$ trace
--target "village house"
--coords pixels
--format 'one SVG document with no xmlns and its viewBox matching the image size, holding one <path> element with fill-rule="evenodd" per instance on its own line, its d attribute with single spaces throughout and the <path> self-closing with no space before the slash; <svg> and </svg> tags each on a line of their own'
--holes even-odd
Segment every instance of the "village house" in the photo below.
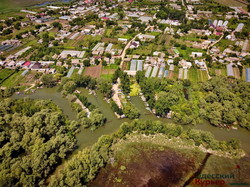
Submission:
<svg viewBox="0 0 250 187">
<path fill-rule="evenodd" d="M 195 58 L 198 57 L 202 57 L 203 53 L 201 52 L 192 52 L 191 56 Z"/>
</svg>

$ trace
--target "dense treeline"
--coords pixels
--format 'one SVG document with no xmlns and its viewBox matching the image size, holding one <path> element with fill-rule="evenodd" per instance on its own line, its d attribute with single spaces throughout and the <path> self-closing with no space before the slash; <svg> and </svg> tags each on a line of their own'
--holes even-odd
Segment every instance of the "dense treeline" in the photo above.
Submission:
<svg viewBox="0 0 250 187">
<path fill-rule="evenodd" d="M 199 116 L 199 109 L 197 101 L 197 97 L 198 97 L 196 92 L 195 87 L 190 87 L 190 83 L 185 81 L 176 81 L 167 79 L 149 78 L 145 78 L 145 72 L 141 71 L 136 74 L 136 80 L 139 84 L 149 106 L 154 111 L 157 116 L 166 117 L 169 111 L 173 111 L 174 113 L 172 117 L 177 122 L 181 124 L 196 124 L 200 121 Z M 188 100 L 184 95 L 183 91 L 184 87 L 189 94 Z"/>
<path fill-rule="evenodd" d="M 35 186 L 42 185 L 44 181 L 55 168 L 66 156 L 70 152 L 75 149 L 76 145 L 75 130 L 77 129 L 75 124 L 67 120 L 61 110 L 54 104 L 50 101 L 40 100 L 33 100 L 24 98 L 26 99 L 15 100 L 7 99 L 1 101 L 0 106 L 0 156 L 0 182 L 1 186 Z"/>
<path fill-rule="evenodd" d="M 190 141 L 193 145 L 197 146 L 201 145 L 208 149 L 226 151 L 232 155 L 236 155 L 239 154 L 239 142 L 233 139 L 233 140 L 227 142 L 223 141 L 218 141 L 214 139 L 213 135 L 209 132 L 202 131 L 193 129 L 184 131 L 181 126 L 176 125 L 172 124 L 164 124 L 158 121 L 144 121 L 136 120 L 129 124 L 126 122 L 122 124 L 119 130 L 115 133 L 111 135 L 105 135 L 99 138 L 98 142 L 91 147 L 79 152 L 66 164 L 65 168 L 61 172 L 58 177 L 53 176 L 49 186 L 56 186 L 60 187 L 67 186 L 82 186 L 86 185 L 95 178 L 99 170 L 103 167 L 115 156 L 112 150 L 112 145 L 124 138 L 128 135 L 136 132 L 141 134 L 152 135 L 156 134 L 161 133 L 165 135 L 169 138 L 175 137 L 179 137 L 184 140 Z"/>
<path fill-rule="evenodd" d="M 0 98 L 6 98 L 12 96 L 10 95 L 14 95 L 13 94 L 17 89 L 12 87 L 8 87 L 4 89 L 0 89 Z"/>
<path fill-rule="evenodd" d="M 168 6 L 161 6 L 159 11 L 156 15 L 157 18 L 163 19 L 167 19 L 178 20 L 183 21 L 185 18 L 185 11 L 182 11 L 171 8 Z"/>
<path fill-rule="evenodd" d="M 139 84 L 144 95 L 151 109 L 154 109 L 156 114 L 163 117 L 166 116 L 169 111 L 173 111 L 173 119 L 180 124 L 197 124 L 203 119 L 207 120 L 213 125 L 219 126 L 230 125 L 239 125 L 248 129 L 250 129 L 250 110 L 249 106 L 250 90 L 249 83 L 239 80 L 223 77 L 214 77 L 210 80 L 201 83 L 195 84 L 187 80 L 181 81 L 176 81 L 167 79 L 145 78 L 145 72 L 141 71 L 136 74 L 136 80 Z"/>
<path fill-rule="evenodd" d="M 202 84 L 202 89 L 205 93 L 203 98 L 200 99 L 200 104 L 199 104 L 201 116 L 208 120 L 211 124 L 216 125 L 226 124 L 229 125 L 239 125 L 246 128 L 250 131 L 250 110 L 249 105 L 250 107 L 250 90 L 249 83 L 238 80 L 222 77 L 216 77 Z"/>
</svg>

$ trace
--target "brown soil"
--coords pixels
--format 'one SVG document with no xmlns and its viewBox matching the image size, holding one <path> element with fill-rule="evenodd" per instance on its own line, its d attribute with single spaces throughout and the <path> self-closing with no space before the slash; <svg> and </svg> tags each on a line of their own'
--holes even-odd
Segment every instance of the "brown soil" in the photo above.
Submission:
<svg viewBox="0 0 250 187">
<path fill-rule="evenodd" d="M 222 75 L 221 70 L 218 70 L 216 69 L 215 71 L 216 75 L 221 75 L 221 73 Z"/>
<path fill-rule="evenodd" d="M 32 73 L 33 74 L 29 74 L 25 76 L 25 82 L 21 85 L 29 85 L 33 83 L 34 83 L 34 76 L 36 76 Z"/>
<path fill-rule="evenodd" d="M 118 40 L 114 38 L 104 38 L 100 41 L 105 42 L 109 42 L 114 43 L 118 42 Z"/>
<path fill-rule="evenodd" d="M 173 71 L 169 71 L 169 77 L 170 79 L 173 78 Z"/>
<path fill-rule="evenodd" d="M 102 67 L 101 63 L 97 66 L 91 67 L 87 67 L 84 73 L 84 75 L 88 76 L 88 75 L 94 78 L 99 78 L 101 74 Z"/>
<path fill-rule="evenodd" d="M 133 147 L 138 150 L 136 155 L 131 155 L 130 162 L 128 163 L 119 160 L 116 166 L 107 165 L 107 167 L 101 170 L 99 174 L 96 179 L 92 182 L 91 187 L 169 187 L 178 187 L 182 186 L 185 182 L 192 174 L 197 168 L 195 166 L 195 157 L 186 157 L 181 154 L 169 149 L 164 151 L 145 151 L 138 147 Z M 126 169 L 122 171 L 120 167 L 125 165 Z"/>
<path fill-rule="evenodd" d="M 240 78 L 240 73 L 238 68 L 233 68 L 234 73 L 235 77 L 235 78 L 240 79 L 241 77 Z"/>
</svg>

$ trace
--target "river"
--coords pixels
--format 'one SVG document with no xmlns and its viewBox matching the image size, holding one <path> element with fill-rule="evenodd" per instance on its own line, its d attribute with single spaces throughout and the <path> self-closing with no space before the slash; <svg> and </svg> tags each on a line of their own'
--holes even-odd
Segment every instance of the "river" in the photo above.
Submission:
<svg viewBox="0 0 250 187">
<path fill-rule="evenodd" d="M 33 5 L 36 7 L 46 6 L 46 5 L 58 3 L 68 3 L 74 0 L 55 0 L 53 1 L 46 1 L 39 4 Z"/>
<path fill-rule="evenodd" d="M 104 126 L 99 128 L 94 131 L 87 129 L 82 128 L 80 133 L 77 134 L 78 146 L 79 146 L 78 151 L 88 146 L 92 145 L 97 141 L 99 137 L 105 134 L 110 134 L 114 132 L 119 129 L 120 125 L 124 122 L 129 122 L 132 120 L 126 119 L 117 119 L 115 115 L 111 109 L 109 105 L 104 99 L 103 95 L 97 91 L 97 95 L 96 96 L 88 94 L 87 90 L 82 88 L 78 90 L 80 90 L 88 99 L 91 103 L 97 106 L 106 117 L 107 121 Z M 242 147 L 249 155 L 250 153 L 250 146 L 248 145 L 250 141 L 250 132 L 245 129 L 241 128 L 237 130 L 222 129 L 211 125 L 207 122 L 202 122 L 204 123 L 194 126 L 182 126 L 185 128 L 189 127 L 202 130 L 209 131 L 214 135 L 217 140 L 223 140 L 227 141 L 233 138 L 240 139 Z M 26 95 L 25 94 L 15 95 L 11 98 L 17 99 L 18 98 L 28 97 L 32 99 L 50 99 L 61 108 L 66 115 L 72 120 L 76 118 L 77 113 L 71 109 L 69 101 L 67 99 L 63 98 L 61 94 L 57 92 L 57 88 L 44 88 L 42 89 L 36 90 L 36 92 L 32 94 Z M 144 103 L 139 96 L 131 97 L 131 101 L 139 110 L 141 114 L 140 119 L 146 120 L 157 120 L 168 123 L 173 121 L 170 119 L 162 118 L 158 118 L 147 110 L 146 109 Z"/>
</svg>

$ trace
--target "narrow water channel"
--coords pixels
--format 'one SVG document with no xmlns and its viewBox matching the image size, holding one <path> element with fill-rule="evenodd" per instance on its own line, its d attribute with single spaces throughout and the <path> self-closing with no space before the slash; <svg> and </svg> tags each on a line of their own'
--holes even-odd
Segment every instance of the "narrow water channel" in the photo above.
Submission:
<svg viewBox="0 0 250 187">
<path fill-rule="evenodd" d="M 98 92 L 96 96 L 88 94 L 88 91 L 85 89 L 80 89 L 82 93 L 86 96 L 91 103 L 97 106 L 106 117 L 107 121 L 105 125 L 101 127 L 94 131 L 87 129 L 82 128 L 80 133 L 77 134 L 77 138 L 79 147 L 78 151 L 79 150 L 92 145 L 96 142 L 100 136 L 106 134 L 110 134 L 116 131 L 120 126 L 124 122 L 129 122 L 132 120 L 126 119 L 117 119 L 109 105 L 104 99 L 103 95 Z M 187 127 L 209 131 L 214 135 L 217 140 L 224 140 L 226 141 L 235 138 L 240 140 L 243 148 L 250 155 L 250 146 L 248 145 L 250 141 L 250 132 L 245 129 L 241 128 L 237 130 L 220 129 L 211 125 L 207 122 L 202 122 L 204 123 L 194 126 L 182 126 L 187 129 Z M 35 93 L 28 95 L 21 94 L 13 96 L 13 98 L 19 98 L 28 97 L 34 99 L 50 99 L 56 104 L 61 107 L 63 111 L 71 120 L 76 118 L 76 112 L 72 110 L 69 105 L 69 101 L 62 97 L 58 91 L 57 93 L 57 88 L 45 88 L 36 91 Z M 139 96 L 135 97 L 131 97 L 131 101 L 139 110 L 141 114 L 140 119 L 147 120 L 157 120 L 168 123 L 172 122 L 172 119 L 158 118 L 147 110 L 146 109 L 144 103 Z"/>
</svg>

